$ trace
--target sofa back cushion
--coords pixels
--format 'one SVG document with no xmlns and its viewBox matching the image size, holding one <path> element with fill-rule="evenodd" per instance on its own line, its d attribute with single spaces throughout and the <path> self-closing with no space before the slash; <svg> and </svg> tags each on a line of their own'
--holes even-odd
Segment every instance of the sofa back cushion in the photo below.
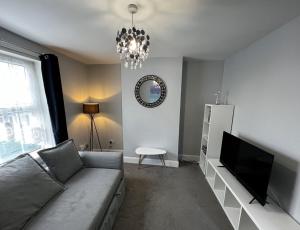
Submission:
<svg viewBox="0 0 300 230">
<path fill-rule="evenodd" d="M 63 186 L 57 182 L 52 178 L 28 155 L 23 155 L 5 164 L 0 167 L 0 230 L 12 230 L 21 229 L 32 216 L 37 212 L 52 198 L 61 191 L 63 190 Z"/>
<path fill-rule="evenodd" d="M 73 140 L 68 140 L 64 142 L 63 142 L 52 148 L 42 150 L 38 152 L 38 153 L 42 159 L 46 164 L 51 172 L 56 178 L 58 180 L 63 183 L 64 183 L 72 176 L 83 167 L 83 163 L 75 146 L 73 142 Z"/>
</svg>

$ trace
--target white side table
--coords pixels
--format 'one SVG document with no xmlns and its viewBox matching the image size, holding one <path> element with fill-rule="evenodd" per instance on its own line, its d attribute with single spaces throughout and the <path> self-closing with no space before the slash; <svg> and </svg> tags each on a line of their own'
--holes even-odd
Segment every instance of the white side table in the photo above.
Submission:
<svg viewBox="0 0 300 230">
<path fill-rule="evenodd" d="M 164 157 L 167 152 L 166 150 L 153 148 L 141 147 L 140 147 L 135 150 L 135 151 L 138 156 L 139 154 L 139 164 L 140 166 L 143 160 L 146 155 L 152 156 L 157 155 L 161 161 L 163 166 L 166 166 L 165 163 Z"/>
</svg>

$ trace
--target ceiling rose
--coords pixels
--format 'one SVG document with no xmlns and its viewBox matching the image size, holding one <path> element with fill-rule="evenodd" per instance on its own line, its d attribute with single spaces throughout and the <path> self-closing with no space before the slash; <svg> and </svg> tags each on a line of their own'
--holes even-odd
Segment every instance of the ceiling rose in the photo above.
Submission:
<svg viewBox="0 0 300 230">
<path fill-rule="evenodd" d="M 150 36 L 146 34 L 145 30 L 141 29 L 137 29 L 134 25 L 133 20 L 133 14 L 137 13 L 138 9 L 137 5 L 133 4 L 128 4 L 128 10 L 132 16 L 132 25 L 129 29 L 123 28 L 117 32 L 116 43 L 117 51 L 120 55 L 120 59 L 124 61 L 124 65 L 126 68 L 130 67 L 130 69 L 136 69 L 138 65 L 141 69 L 143 63 L 147 58 L 149 54 Z"/>
</svg>

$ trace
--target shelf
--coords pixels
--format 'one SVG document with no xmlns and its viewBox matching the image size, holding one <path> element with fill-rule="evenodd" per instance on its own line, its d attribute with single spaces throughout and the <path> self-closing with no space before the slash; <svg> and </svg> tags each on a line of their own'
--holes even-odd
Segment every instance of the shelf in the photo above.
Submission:
<svg viewBox="0 0 300 230">
<path fill-rule="evenodd" d="M 241 215 L 240 219 L 239 230 L 259 230 L 251 219 L 243 209 Z"/>
<path fill-rule="evenodd" d="M 225 192 L 225 184 L 221 178 L 216 174 L 215 177 L 214 189 L 216 190 L 220 190 L 224 192 Z"/>
<path fill-rule="evenodd" d="M 221 205 L 223 205 L 225 196 L 225 191 L 221 190 L 216 190 L 214 191 L 217 198 Z"/>
<path fill-rule="evenodd" d="M 208 136 L 209 134 L 209 130 L 210 128 L 207 122 L 204 122 L 204 124 L 202 130 L 202 136 Z"/>
<path fill-rule="evenodd" d="M 203 165 L 199 165 L 201 170 L 202 170 L 202 171 L 205 176 L 205 166 Z"/>
<path fill-rule="evenodd" d="M 200 160 L 199 165 L 204 175 L 206 174 L 206 156 L 201 150 L 200 155 Z"/>
<path fill-rule="evenodd" d="M 235 229 L 242 230 L 256 230 L 260 229 L 265 230 L 280 230 L 284 229 L 293 230 L 300 230 L 300 225 L 295 221 L 285 212 L 279 207 L 271 200 L 268 200 L 269 204 L 263 206 L 256 202 L 249 204 L 249 202 L 252 198 L 252 196 L 246 189 L 226 168 L 222 167 L 217 167 L 221 164 L 218 159 L 207 159 L 207 171 L 215 181 L 221 179 L 225 185 L 225 194 L 223 207 L 225 212 L 229 219 Z M 216 193 L 216 196 L 220 196 L 220 193 L 215 189 L 212 190 Z"/>
<path fill-rule="evenodd" d="M 202 138 L 202 139 L 206 141 L 207 144 L 208 141 L 208 136 L 207 135 L 203 135 Z"/>
<path fill-rule="evenodd" d="M 206 163 L 206 177 L 208 178 L 212 178 L 214 180 L 216 172 L 215 171 L 211 165 L 207 162 Z"/>
<path fill-rule="evenodd" d="M 204 124 L 210 125 L 211 123 L 207 121 L 204 121 Z"/>
<path fill-rule="evenodd" d="M 240 208 L 224 207 L 224 210 L 229 220 L 234 228 L 234 229 L 238 229 L 239 222 L 240 218 L 241 210 Z"/>
<path fill-rule="evenodd" d="M 212 157 L 219 158 L 221 149 L 223 133 L 225 131 L 230 133 L 231 131 L 234 106 L 230 105 L 212 105 L 206 104 L 204 110 L 203 121 L 201 141 L 201 145 L 207 145 L 207 156 Z"/>
<path fill-rule="evenodd" d="M 200 153 L 201 154 L 206 158 L 206 154 L 202 151 L 204 150 L 201 150 Z"/>
<path fill-rule="evenodd" d="M 224 206 L 227 207 L 237 208 L 241 208 L 241 204 L 239 202 L 230 190 L 226 187 L 225 195 Z"/>
<path fill-rule="evenodd" d="M 212 110 L 210 106 L 205 106 L 204 113 L 204 122 L 205 122 L 209 123 L 211 119 L 211 112 Z"/>
<path fill-rule="evenodd" d="M 206 178 L 208 182 L 208 183 L 213 190 L 214 182 L 214 178 L 210 177 L 206 177 Z"/>
</svg>

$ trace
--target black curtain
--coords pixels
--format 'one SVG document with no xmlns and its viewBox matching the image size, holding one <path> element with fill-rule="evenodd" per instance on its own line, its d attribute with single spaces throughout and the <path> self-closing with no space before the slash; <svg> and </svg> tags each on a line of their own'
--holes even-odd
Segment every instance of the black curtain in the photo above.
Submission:
<svg viewBox="0 0 300 230">
<path fill-rule="evenodd" d="M 67 127 L 66 120 L 64 104 L 63 96 L 59 66 L 58 59 L 56 55 L 50 54 L 45 54 L 40 56 L 42 73 L 45 91 L 48 104 L 52 127 L 56 144 L 57 144 L 68 139 Z"/>
</svg>

